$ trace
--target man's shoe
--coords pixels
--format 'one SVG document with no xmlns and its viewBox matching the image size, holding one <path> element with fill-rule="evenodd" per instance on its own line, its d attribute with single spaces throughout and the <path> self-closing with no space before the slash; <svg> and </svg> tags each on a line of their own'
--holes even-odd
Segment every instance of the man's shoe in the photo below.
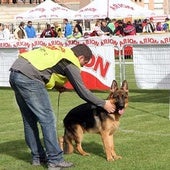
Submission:
<svg viewBox="0 0 170 170">
<path fill-rule="evenodd" d="M 70 162 L 62 161 L 64 162 L 60 162 L 56 165 L 59 167 L 64 168 L 68 168 L 73 166 L 74 164 Z"/>
<path fill-rule="evenodd" d="M 60 170 L 62 168 L 68 168 L 73 166 L 73 163 L 64 161 L 62 162 L 60 162 L 56 164 L 49 163 L 48 166 L 48 170 Z"/>
<path fill-rule="evenodd" d="M 39 159 L 35 160 L 32 160 L 32 165 L 35 166 L 40 166 L 41 164 Z"/>
<path fill-rule="evenodd" d="M 47 162 L 47 160 L 45 159 L 34 159 L 36 160 L 32 160 L 32 165 L 35 166 L 39 166 L 43 164 L 46 164 Z"/>
</svg>

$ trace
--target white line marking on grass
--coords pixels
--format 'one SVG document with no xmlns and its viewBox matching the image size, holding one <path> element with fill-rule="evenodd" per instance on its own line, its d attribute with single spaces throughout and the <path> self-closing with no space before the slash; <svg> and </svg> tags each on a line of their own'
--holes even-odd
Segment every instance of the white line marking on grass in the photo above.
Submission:
<svg viewBox="0 0 170 170">
<path fill-rule="evenodd" d="M 121 131 L 127 133 L 132 133 L 142 135 L 146 135 L 159 136 L 166 136 L 164 137 L 170 136 L 170 134 L 166 133 L 168 134 L 159 133 L 155 132 L 144 132 L 132 130 L 128 130 L 118 129 Z"/>
</svg>

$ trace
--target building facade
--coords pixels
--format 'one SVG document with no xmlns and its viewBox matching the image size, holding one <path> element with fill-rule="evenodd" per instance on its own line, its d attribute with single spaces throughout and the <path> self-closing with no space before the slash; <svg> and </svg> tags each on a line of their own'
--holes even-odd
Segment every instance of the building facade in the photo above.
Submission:
<svg viewBox="0 0 170 170">
<path fill-rule="evenodd" d="M 168 15 L 170 15 L 170 0 L 131 0 L 141 6 L 148 9 L 153 10 L 159 15 L 165 15 L 163 14 Z"/>
<path fill-rule="evenodd" d="M 141 6 L 148 9 L 153 10 L 159 15 L 164 15 L 162 14 L 169 15 L 170 17 L 170 0 L 130 0 Z M 93 0 L 53 0 L 60 4 L 62 4 L 74 10 L 77 10 L 85 6 Z M 0 0 L 0 4 L 38 4 L 46 0 Z"/>
</svg>

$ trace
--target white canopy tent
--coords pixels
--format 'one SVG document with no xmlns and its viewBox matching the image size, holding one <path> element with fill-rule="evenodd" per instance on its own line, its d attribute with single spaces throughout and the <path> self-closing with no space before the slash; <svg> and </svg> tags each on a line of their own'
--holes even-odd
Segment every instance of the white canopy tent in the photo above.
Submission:
<svg viewBox="0 0 170 170">
<path fill-rule="evenodd" d="M 76 10 L 75 19 L 97 19 L 109 17 L 110 18 L 115 18 L 136 17 L 141 18 L 155 16 L 156 14 L 152 11 L 144 8 L 136 4 L 129 0 L 103 0 L 97 1 L 99 0 L 94 0 L 86 6 L 77 11 Z"/>
<path fill-rule="evenodd" d="M 38 5 L 34 8 L 23 13 L 19 14 L 16 17 L 15 15 L 15 19 L 20 21 L 21 20 L 43 20 L 60 19 L 64 18 L 73 19 L 74 17 L 75 11 L 62 6 L 50 0 L 47 0 Z"/>
</svg>

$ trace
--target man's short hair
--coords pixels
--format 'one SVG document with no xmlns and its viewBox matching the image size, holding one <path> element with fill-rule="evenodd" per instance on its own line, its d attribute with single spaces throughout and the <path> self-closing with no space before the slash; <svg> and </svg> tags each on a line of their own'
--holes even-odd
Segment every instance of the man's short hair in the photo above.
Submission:
<svg viewBox="0 0 170 170">
<path fill-rule="evenodd" d="M 91 50 L 87 45 L 83 44 L 79 44 L 75 46 L 71 48 L 71 49 L 77 57 L 83 55 L 84 56 L 86 60 L 90 60 L 92 57 L 92 51 Z"/>
</svg>

